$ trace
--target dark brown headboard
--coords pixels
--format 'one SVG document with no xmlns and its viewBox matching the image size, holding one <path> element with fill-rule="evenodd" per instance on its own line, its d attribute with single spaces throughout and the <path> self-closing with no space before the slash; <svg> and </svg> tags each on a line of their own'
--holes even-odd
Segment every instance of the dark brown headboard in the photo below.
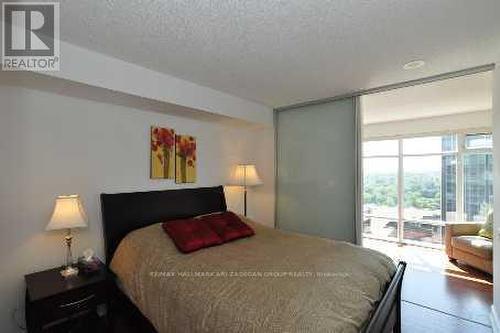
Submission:
<svg viewBox="0 0 500 333">
<path fill-rule="evenodd" d="M 223 186 L 212 187 L 144 192 L 109 194 L 101 194 L 101 204 L 106 257 L 106 265 L 110 263 L 114 253 L 121 240 L 131 231 L 156 223 L 182 218 L 186 218 L 214 212 L 227 210 Z"/>
</svg>

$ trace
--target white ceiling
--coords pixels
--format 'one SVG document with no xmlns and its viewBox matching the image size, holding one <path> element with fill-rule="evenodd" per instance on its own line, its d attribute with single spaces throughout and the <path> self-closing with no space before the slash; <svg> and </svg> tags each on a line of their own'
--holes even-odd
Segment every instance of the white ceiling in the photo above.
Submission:
<svg viewBox="0 0 500 333">
<path fill-rule="evenodd" d="M 338 95 L 350 92 L 495 62 L 500 59 L 500 0 L 278 0 L 272 1 L 242 0 L 189 0 L 179 1 L 157 0 L 93 0 L 79 1 L 61 0 L 61 38 L 66 41 L 134 63 L 274 107 Z M 405 62 L 421 58 L 427 61 L 426 68 L 404 72 L 401 67 Z M 61 60 L 63 67 L 64 57 L 62 53 Z"/>
<path fill-rule="evenodd" d="M 492 72 L 486 72 L 472 75 L 410 87 L 393 90 L 362 97 L 362 106 L 364 124 L 423 118 L 478 111 L 492 110 Z"/>
</svg>

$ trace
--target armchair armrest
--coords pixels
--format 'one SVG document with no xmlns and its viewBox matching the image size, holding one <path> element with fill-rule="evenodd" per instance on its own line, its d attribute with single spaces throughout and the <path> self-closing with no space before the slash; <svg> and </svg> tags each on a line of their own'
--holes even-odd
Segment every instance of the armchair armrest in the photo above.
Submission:
<svg viewBox="0 0 500 333">
<path fill-rule="evenodd" d="M 483 224 L 483 222 L 463 222 L 459 223 L 445 223 L 445 233 L 449 233 L 451 237 L 455 236 L 466 235 L 473 235 L 478 233 L 481 228 Z"/>
<path fill-rule="evenodd" d="M 452 237 L 466 235 L 477 235 L 483 224 L 483 222 L 458 222 L 456 223 L 445 223 L 445 251 L 450 258 L 454 257 L 453 256 L 453 251 L 452 247 L 451 242 Z"/>
</svg>

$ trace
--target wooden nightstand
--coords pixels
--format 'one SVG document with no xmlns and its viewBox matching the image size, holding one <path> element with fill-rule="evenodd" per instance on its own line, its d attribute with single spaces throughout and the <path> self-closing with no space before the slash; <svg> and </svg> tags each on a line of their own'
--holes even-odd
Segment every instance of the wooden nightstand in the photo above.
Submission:
<svg viewBox="0 0 500 333">
<path fill-rule="evenodd" d="M 95 333 L 101 329 L 106 331 L 107 322 L 106 313 L 109 301 L 110 283 L 108 271 L 105 267 L 89 276 L 78 275 L 70 278 L 65 278 L 60 275 L 61 268 L 53 269 L 26 275 L 25 279 L 27 287 L 26 294 L 26 321 L 28 332 L 70 332 L 79 331 L 78 327 L 83 325 L 85 331 L 91 330 Z"/>
</svg>

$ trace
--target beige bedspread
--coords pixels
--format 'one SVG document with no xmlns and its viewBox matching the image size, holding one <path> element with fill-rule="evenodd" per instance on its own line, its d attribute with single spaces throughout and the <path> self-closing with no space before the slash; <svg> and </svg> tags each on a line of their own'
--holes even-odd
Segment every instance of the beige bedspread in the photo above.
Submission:
<svg viewBox="0 0 500 333">
<path fill-rule="evenodd" d="M 124 290 L 142 312 L 160 332 L 358 332 L 368 321 L 370 314 L 383 292 L 383 288 L 396 270 L 391 259 L 380 253 L 345 243 L 275 230 L 249 222 L 256 232 L 255 236 L 188 254 L 181 254 L 158 224 L 134 231 L 124 238 L 117 250 L 110 266 L 117 275 Z"/>
</svg>

